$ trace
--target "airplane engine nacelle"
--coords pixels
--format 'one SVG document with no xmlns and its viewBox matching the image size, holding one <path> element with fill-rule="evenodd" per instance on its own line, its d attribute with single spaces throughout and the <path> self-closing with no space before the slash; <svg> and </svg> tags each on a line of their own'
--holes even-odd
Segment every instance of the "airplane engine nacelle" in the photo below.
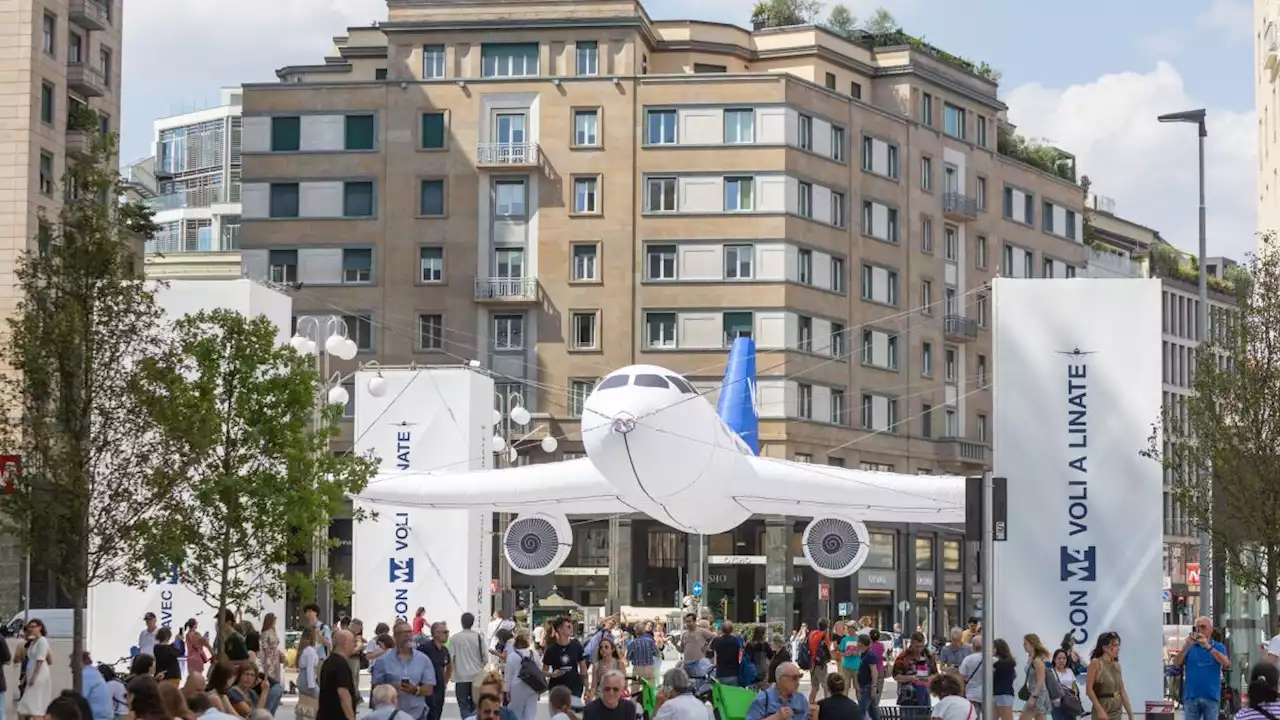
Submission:
<svg viewBox="0 0 1280 720">
<path fill-rule="evenodd" d="M 549 575 L 561 566 L 566 559 L 572 546 L 572 529 L 566 516 L 561 514 L 533 513 L 520 515 L 509 524 L 502 540 L 503 555 L 512 568 L 525 575 L 536 576 Z"/>
<path fill-rule="evenodd" d="M 815 517 L 804 529 L 802 536 L 803 553 L 813 569 L 821 575 L 831 578 L 843 578 L 853 575 L 864 563 L 870 551 L 870 541 L 867 527 L 862 521 L 839 516 Z"/>
</svg>

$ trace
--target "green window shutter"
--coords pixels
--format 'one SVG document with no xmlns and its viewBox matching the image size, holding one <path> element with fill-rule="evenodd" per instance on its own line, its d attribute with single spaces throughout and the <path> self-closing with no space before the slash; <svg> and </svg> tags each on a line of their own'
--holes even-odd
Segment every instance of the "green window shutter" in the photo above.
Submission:
<svg viewBox="0 0 1280 720">
<path fill-rule="evenodd" d="M 374 115 L 350 115 L 346 117 L 345 130 L 345 150 L 371 150 L 375 148 Z"/>
<path fill-rule="evenodd" d="M 445 145 L 445 118 L 444 113 L 424 113 L 422 116 L 421 141 L 423 149 L 443 149 Z"/>
<path fill-rule="evenodd" d="M 290 117 L 272 117 L 271 148 L 273 152 L 299 151 L 300 147 L 300 117 L 292 116 Z"/>
</svg>

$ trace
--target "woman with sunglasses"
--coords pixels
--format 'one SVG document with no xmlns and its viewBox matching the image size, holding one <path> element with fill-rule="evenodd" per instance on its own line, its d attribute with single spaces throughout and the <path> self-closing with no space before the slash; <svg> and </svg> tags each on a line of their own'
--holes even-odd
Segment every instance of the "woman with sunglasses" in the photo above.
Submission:
<svg viewBox="0 0 1280 720">
<path fill-rule="evenodd" d="M 38 619 L 31 619 L 25 628 L 27 640 L 24 658 L 21 694 L 16 710 L 19 718 L 43 718 L 47 716 L 48 707 L 52 699 L 51 664 L 51 652 L 43 622 Z"/>
</svg>

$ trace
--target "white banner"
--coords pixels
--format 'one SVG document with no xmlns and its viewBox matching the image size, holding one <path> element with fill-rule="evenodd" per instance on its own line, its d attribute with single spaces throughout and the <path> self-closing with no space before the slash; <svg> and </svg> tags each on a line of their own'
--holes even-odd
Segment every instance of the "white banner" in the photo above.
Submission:
<svg viewBox="0 0 1280 720">
<path fill-rule="evenodd" d="M 1102 633 L 1113 630 L 1121 636 L 1126 688 L 1135 708 L 1164 697 L 1162 669 L 1162 466 L 1139 455 L 1161 413 L 1162 385 L 1161 284 L 1159 280 L 1083 279 L 999 279 L 995 280 L 995 475 L 1008 478 L 1008 541 L 996 543 L 995 608 L 991 635 L 1005 638 L 1019 656 L 1023 635 L 1036 632 L 1047 647 L 1056 647 L 1067 632 L 1074 637 L 1086 658 Z"/>
<path fill-rule="evenodd" d="M 353 524 L 353 616 L 372 624 L 412 616 L 418 607 L 425 607 L 429 621 L 444 620 L 456 626 L 463 611 L 484 619 L 489 613 L 492 541 L 491 513 L 460 510 L 436 510 L 355 501 L 356 506 L 377 514 L 377 518 Z M 409 370 L 361 371 L 355 380 L 355 452 L 372 452 L 380 459 L 383 473 L 413 471 L 443 475 L 483 469 L 491 462 L 494 396 L 492 378 L 466 368 L 437 367 Z M 370 392 L 369 382 L 380 375 L 381 383 L 377 397 Z M 423 482 L 449 482 L 445 477 L 424 476 Z"/>
</svg>

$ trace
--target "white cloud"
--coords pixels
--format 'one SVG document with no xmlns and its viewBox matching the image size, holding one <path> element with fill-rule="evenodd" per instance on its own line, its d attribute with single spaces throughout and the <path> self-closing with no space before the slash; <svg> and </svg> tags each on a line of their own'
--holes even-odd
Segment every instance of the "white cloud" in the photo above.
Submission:
<svg viewBox="0 0 1280 720">
<path fill-rule="evenodd" d="M 1246 37 L 1250 34 L 1253 23 L 1253 12 L 1252 3 L 1241 0 L 1211 0 L 1209 7 L 1196 18 L 1196 24 L 1199 28 L 1222 31 L 1234 36 L 1242 36 Z"/>
<path fill-rule="evenodd" d="M 1114 198 L 1118 215 L 1159 230 L 1165 238 L 1185 249 L 1195 251 L 1198 236 L 1197 139 L 1194 125 L 1160 124 L 1155 118 L 1160 114 L 1203 107 L 1189 95 L 1176 68 L 1160 61 L 1150 73 L 1129 72 L 1106 75 L 1091 83 L 1051 89 L 1035 83 L 1019 86 L 1006 95 L 1010 119 L 1024 136 L 1042 138 L 1076 155 L 1080 172 L 1089 175 L 1097 193 Z M 1208 109 L 1208 135 L 1206 148 L 1207 224 L 1210 254 L 1226 254 L 1240 259 L 1255 246 L 1257 148 L 1254 113 L 1212 107 Z"/>
</svg>

